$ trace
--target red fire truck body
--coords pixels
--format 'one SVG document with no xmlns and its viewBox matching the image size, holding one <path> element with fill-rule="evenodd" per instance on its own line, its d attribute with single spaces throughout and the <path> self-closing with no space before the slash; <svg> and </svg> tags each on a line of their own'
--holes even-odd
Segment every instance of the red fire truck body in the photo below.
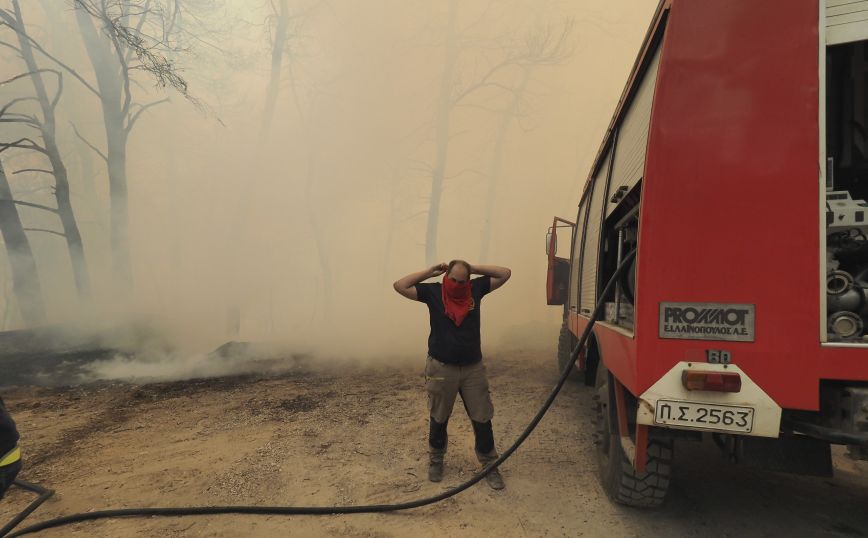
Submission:
<svg viewBox="0 0 868 538">
<path fill-rule="evenodd" d="M 646 470 L 649 440 L 676 431 L 710 432 L 722 438 L 766 437 L 859 445 L 868 433 L 868 338 L 863 338 L 868 266 L 859 249 L 868 245 L 859 210 L 868 194 L 868 2 L 833 0 L 664 0 L 660 5 L 582 193 L 572 237 L 570 258 L 557 258 L 557 235 L 566 221 L 557 218 L 550 232 L 548 303 L 564 305 L 565 320 L 560 359 L 583 331 L 608 279 L 629 250 L 637 253 L 630 275 L 618 285 L 577 364 L 587 378 L 609 392 L 600 396 L 609 406 L 623 441 L 624 456 L 641 478 Z M 632 504 L 609 489 L 614 499 Z M 597 371 L 610 372 L 602 381 Z"/>
</svg>

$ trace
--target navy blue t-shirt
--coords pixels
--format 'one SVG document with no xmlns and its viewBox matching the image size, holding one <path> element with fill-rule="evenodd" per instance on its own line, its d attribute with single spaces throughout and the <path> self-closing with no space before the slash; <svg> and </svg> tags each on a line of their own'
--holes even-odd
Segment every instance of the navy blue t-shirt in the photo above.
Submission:
<svg viewBox="0 0 868 538">
<path fill-rule="evenodd" d="M 453 320 L 446 315 L 442 297 L 442 283 L 424 283 L 415 285 L 418 300 L 428 305 L 431 329 L 428 341 L 428 355 L 447 364 L 472 364 L 481 360 L 480 309 L 482 297 L 489 293 L 492 281 L 488 275 L 470 280 L 472 301 L 470 310 L 460 326 L 456 326 Z"/>
</svg>

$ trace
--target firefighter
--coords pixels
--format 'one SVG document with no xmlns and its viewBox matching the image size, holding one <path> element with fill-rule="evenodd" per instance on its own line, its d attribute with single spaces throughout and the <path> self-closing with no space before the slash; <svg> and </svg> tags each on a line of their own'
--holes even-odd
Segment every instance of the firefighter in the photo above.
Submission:
<svg viewBox="0 0 868 538">
<path fill-rule="evenodd" d="M 21 468 L 20 453 L 18 446 L 19 435 L 15 423 L 9 413 L 1 397 L 0 399 L 0 499 L 2 499 L 6 491 L 12 484 Z"/>
<path fill-rule="evenodd" d="M 480 310 L 482 297 L 503 285 L 511 276 L 510 268 L 482 265 L 474 266 L 463 260 L 453 260 L 448 264 L 442 263 L 425 270 L 405 276 L 394 283 L 395 290 L 405 297 L 425 303 L 429 309 L 430 329 L 425 375 L 430 421 L 428 448 L 429 454 L 428 479 L 433 482 L 441 482 L 443 475 L 443 461 L 447 446 L 447 426 L 457 394 L 460 394 L 474 431 L 476 456 L 483 467 L 497 459 L 491 420 L 494 412 L 481 351 L 480 324 Z M 494 489 L 503 489 L 505 484 L 498 470 L 494 469 L 486 477 L 488 484 Z M 421 283 L 425 280 L 446 274 L 441 283 Z M 482 276 L 471 279 L 474 274 Z"/>
</svg>

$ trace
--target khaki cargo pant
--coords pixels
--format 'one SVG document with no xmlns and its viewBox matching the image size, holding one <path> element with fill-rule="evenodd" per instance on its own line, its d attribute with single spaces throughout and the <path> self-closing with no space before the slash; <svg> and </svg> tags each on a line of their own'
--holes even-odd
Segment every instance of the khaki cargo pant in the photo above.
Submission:
<svg viewBox="0 0 868 538">
<path fill-rule="evenodd" d="M 426 363 L 425 374 L 429 413 L 433 419 L 439 423 L 445 423 L 450 416 L 455 403 L 456 395 L 460 394 L 466 410 L 471 420 L 480 423 L 488 422 L 493 418 L 494 410 L 489 390 L 489 386 L 484 365 L 481 360 L 475 364 L 462 366 L 446 364 L 428 356 Z"/>
</svg>

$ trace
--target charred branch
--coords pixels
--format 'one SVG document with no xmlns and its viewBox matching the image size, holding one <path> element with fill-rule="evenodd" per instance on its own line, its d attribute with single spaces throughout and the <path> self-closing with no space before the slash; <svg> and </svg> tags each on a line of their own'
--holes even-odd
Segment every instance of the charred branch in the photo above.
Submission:
<svg viewBox="0 0 868 538">
<path fill-rule="evenodd" d="M 74 0 L 74 5 L 77 9 L 81 9 L 97 20 L 101 21 L 120 61 L 125 70 L 141 70 L 150 74 L 155 80 L 159 87 L 172 87 L 190 101 L 195 102 L 194 98 L 189 95 L 187 82 L 179 73 L 173 61 L 168 58 L 157 50 L 157 44 L 150 43 L 141 33 L 123 23 L 124 19 L 131 15 L 127 10 L 121 10 L 120 16 L 109 13 L 108 6 L 103 2 L 98 8 L 92 0 Z M 140 65 L 132 66 L 126 61 L 127 55 L 130 50 L 137 58 Z M 127 2 L 119 5 L 130 7 Z M 127 86 L 129 78 L 125 76 Z M 128 86 L 125 91 L 129 91 Z"/>
<path fill-rule="evenodd" d="M 78 131 L 74 123 L 70 123 L 75 134 L 82 142 L 92 150 L 106 162 L 108 162 L 108 157 L 94 145 L 90 142 L 82 135 Z"/>
<path fill-rule="evenodd" d="M 0 114 L 0 122 L 14 123 L 17 122 L 30 124 L 38 128 L 41 126 L 41 122 L 33 115 L 21 113 L 6 113 L 4 114 Z"/>
<path fill-rule="evenodd" d="M 16 174 L 31 172 L 43 173 L 52 174 L 53 176 L 54 172 L 53 171 L 45 169 L 31 168 L 24 168 L 26 169 L 22 169 L 12 172 L 13 175 Z"/>
<path fill-rule="evenodd" d="M 36 97 L 20 97 L 11 100 L 3 106 L 0 110 L 0 117 L 4 116 L 7 112 L 9 108 L 20 102 L 33 101 L 37 101 Z"/>
<path fill-rule="evenodd" d="M 13 148 L 33 150 L 47 155 L 46 149 L 35 142 L 31 138 L 23 137 L 13 142 L 7 143 L 0 143 L 0 153 L 8 149 Z"/>
<path fill-rule="evenodd" d="M 49 72 L 54 74 L 60 77 L 60 74 L 57 70 L 42 68 L 37 70 L 19 74 L 8 79 L 0 81 L 0 85 L 5 85 L 24 78 L 32 76 L 37 73 Z"/>
<path fill-rule="evenodd" d="M 444 176 L 443 180 L 450 180 L 466 174 L 471 174 L 479 176 L 486 176 L 487 174 L 481 171 L 474 169 L 466 168 L 448 176 Z"/>
<path fill-rule="evenodd" d="M 73 68 L 55 56 L 46 51 L 39 43 L 18 26 L 15 18 L 6 10 L 0 10 L 0 18 L 4 22 L 0 22 L 0 26 L 8 26 L 20 36 L 27 40 L 33 48 L 35 50 L 69 73 L 81 83 L 86 88 L 99 98 L 99 92 L 83 77 Z M 4 46 L 12 49 L 21 55 L 22 49 L 4 41 L 0 41 L 0 46 Z"/>
<path fill-rule="evenodd" d="M 452 100 L 453 106 L 457 105 L 464 99 L 473 93 L 481 89 L 491 87 L 497 87 L 509 91 L 513 90 L 509 87 L 500 83 L 491 81 L 498 73 L 510 67 L 518 65 L 517 61 L 513 59 L 508 59 L 499 63 L 492 67 L 483 75 L 479 81 L 467 87 L 456 95 Z"/>
<path fill-rule="evenodd" d="M 35 208 L 47 211 L 53 213 L 58 214 L 58 209 L 47 206 L 41 204 L 29 202 L 18 200 L 10 200 L 0 199 L 0 201 L 11 201 L 17 205 Z"/>
<path fill-rule="evenodd" d="M 127 125 L 124 129 L 128 133 L 131 131 L 139 117 L 148 109 L 161 104 L 169 102 L 169 98 L 165 98 L 160 100 L 143 105 L 135 103 L 131 106 L 138 106 L 135 112 L 130 115 L 128 120 Z"/>
<path fill-rule="evenodd" d="M 466 98 L 477 91 L 488 88 L 499 89 L 515 94 L 516 88 L 496 80 L 500 74 L 512 68 L 519 67 L 554 65 L 561 63 L 571 54 L 568 44 L 575 22 L 569 18 L 558 32 L 553 26 L 547 26 L 529 31 L 525 35 L 522 45 L 518 49 L 507 53 L 505 58 L 492 66 L 474 83 L 461 90 L 452 100 L 453 106 L 460 104 Z"/>
<path fill-rule="evenodd" d="M 26 227 L 22 229 L 25 231 L 46 233 L 54 235 L 61 237 L 66 238 L 66 234 L 53 230 L 41 228 L 30 228 Z"/>
<path fill-rule="evenodd" d="M 142 30 L 150 12 L 151 12 L 150 7 L 151 0 L 147 0 L 147 1 L 144 7 L 138 15 L 138 23 L 132 33 L 141 39 L 143 34 Z M 124 64 L 127 65 L 132 58 L 134 51 L 133 47 L 128 47 L 124 56 Z"/>
</svg>

